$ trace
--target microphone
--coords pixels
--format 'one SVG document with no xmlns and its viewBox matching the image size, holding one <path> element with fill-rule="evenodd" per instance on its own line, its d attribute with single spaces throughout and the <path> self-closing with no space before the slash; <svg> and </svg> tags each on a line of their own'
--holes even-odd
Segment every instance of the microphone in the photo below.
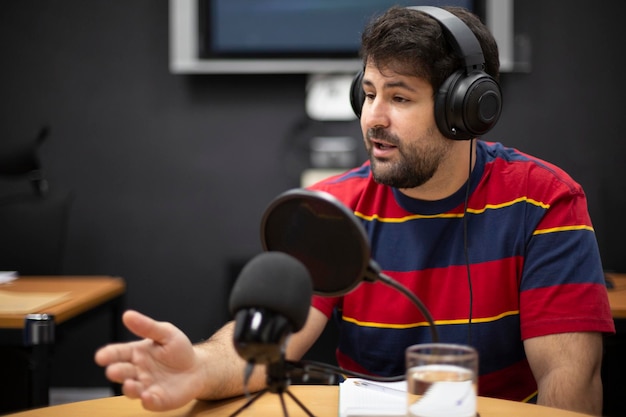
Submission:
<svg viewBox="0 0 626 417">
<path fill-rule="evenodd" d="M 256 256 L 246 264 L 239 275 L 231 293 L 229 304 L 230 311 L 235 317 L 234 343 L 237 353 L 249 363 L 260 364 L 271 364 L 280 362 L 283 358 L 286 341 L 289 335 L 300 330 L 307 320 L 312 294 L 312 282 L 308 269 L 294 257 L 282 252 L 265 252 Z"/>
<path fill-rule="evenodd" d="M 267 386 L 229 416 L 235 417 L 252 404 L 266 392 L 270 392 L 279 394 L 285 417 L 288 416 L 283 397 L 283 393 L 292 398 L 309 417 L 314 416 L 288 389 L 290 382 L 290 376 L 298 366 L 285 360 L 286 341 L 289 335 L 302 329 L 307 319 L 313 291 L 311 277 L 307 268 L 296 258 L 286 253 L 269 251 L 259 254 L 246 264 L 239 275 L 231 293 L 229 304 L 230 311 L 235 317 L 235 324 L 233 340 L 236 351 L 247 363 L 244 373 L 244 390 L 248 397 L 247 384 L 255 364 L 266 364 Z"/>
</svg>

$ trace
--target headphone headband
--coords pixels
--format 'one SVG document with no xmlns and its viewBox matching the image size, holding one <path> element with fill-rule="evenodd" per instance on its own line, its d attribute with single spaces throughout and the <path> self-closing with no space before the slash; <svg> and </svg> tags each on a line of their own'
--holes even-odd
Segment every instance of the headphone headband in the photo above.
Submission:
<svg viewBox="0 0 626 417">
<path fill-rule="evenodd" d="M 434 18 L 446 32 L 446 38 L 455 51 L 456 54 L 463 59 L 464 65 L 468 71 L 484 66 L 485 61 L 482 48 L 475 35 L 463 21 L 455 15 L 444 9 L 432 6 L 411 6 L 406 8 L 408 9 L 420 11 Z"/>
</svg>

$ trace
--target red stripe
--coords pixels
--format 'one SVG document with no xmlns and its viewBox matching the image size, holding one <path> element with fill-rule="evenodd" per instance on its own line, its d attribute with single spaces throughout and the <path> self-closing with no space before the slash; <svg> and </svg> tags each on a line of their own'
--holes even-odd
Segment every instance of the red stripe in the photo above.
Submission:
<svg viewBox="0 0 626 417">
<path fill-rule="evenodd" d="M 368 375 L 374 375 L 366 369 L 346 355 L 344 355 L 341 351 L 337 350 L 336 352 L 336 356 L 338 364 L 342 369 L 344 369 Z"/>
<path fill-rule="evenodd" d="M 478 386 L 478 392 L 479 396 L 494 397 L 509 400 L 520 401 L 525 400 L 537 390 L 536 383 L 528 363 L 524 360 L 504 369 L 486 375 L 480 376 Z"/>
<path fill-rule="evenodd" d="M 438 268 L 415 272 L 386 272 L 389 276 L 409 289 L 423 302 L 435 320 L 467 320 L 469 310 L 469 287 L 466 266 L 454 266 L 446 268 Z M 505 277 L 518 275 L 522 260 L 518 258 L 508 258 L 471 266 L 472 292 L 475 301 L 473 315 L 475 319 L 490 318 L 519 310 L 518 284 L 516 280 L 502 279 Z M 343 306 L 345 316 L 360 321 L 393 324 L 411 324 L 424 321 L 424 317 L 407 297 L 399 297 L 397 290 L 382 283 L 363 283 L 351 294 L 345 298 Z M 327 304 L 325 311 L 328 311 L 330 300 L 322 300 L 318 304 Z"/>
<path fill-rule="evenodd" d="M 522 292 L 520 298 L 522 307 L 521 322 L 522 339 L 526 339 L 554 333 L 571 332 L 577 331 L 604 332 L 611 331 L 607 327 L 607 323 L 612 323 L 605 285 L 590 283 L 580 283 L 538 288 Z"/>
</svg>

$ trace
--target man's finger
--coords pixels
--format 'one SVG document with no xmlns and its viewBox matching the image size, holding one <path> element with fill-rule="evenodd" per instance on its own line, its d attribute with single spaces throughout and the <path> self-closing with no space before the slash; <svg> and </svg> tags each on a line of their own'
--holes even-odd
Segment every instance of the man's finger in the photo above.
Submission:
<svg viewBox="0 0 626 417">
<path fill-rule="evenodd" d="M 173 326 L 169 323 L 163 322 L 159 322 L 134 310 L 129 310 L 124 313 L 122 318 L 125 325 L 130 331 L 139 337 L 150 339 L 159 344 L 164 344 L 171 338 Z"/>
<path fill-rule="evenodd" d="M 126 396 L 133 399 L 140 398 L 144 390 L 142 384 L 135 380 L 129 379 L 123 382 L 122 389 L 122 393 Z"/>
<path fill-rule="evenodd" d="M 122 383 L 127 380 L 132 379 L 137 379 L 137 368 L 133 365 L 129 363 L 115 363 L 108 366 L 105 373 L 107 378 L 113 382 Z"/>
<path fill-rule="evenodd" d="M 132 346 L 125 344 L 113 344 L 104 347 L 98 350 L 95 355 L 95 361 L 98 365 L 102 366 L 106 366 L 118 362 L 129 362 L 132 356 Z"/>
</svg>

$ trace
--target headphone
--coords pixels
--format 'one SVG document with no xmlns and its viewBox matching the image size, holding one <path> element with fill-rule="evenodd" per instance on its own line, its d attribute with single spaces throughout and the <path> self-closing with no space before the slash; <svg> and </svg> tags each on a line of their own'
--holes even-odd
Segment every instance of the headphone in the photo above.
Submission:
<svg viewBox="0 0 626 417">
<path fill-rule="evenodd" d="M 406 8 L 423 12 L 436 20 L 447 35 L 448 41 L 458 56 L 462 58 L 464 67 L 456 71 L 445 80 L 435 95 L 434 112 L 437 126 L 445 137 L 455 140 L 467 140 L 486 133 L 495 125 L 501 113 L 502 101 L 500 87 L 497 81 L 483 70 L 485 62 L 481 46 L 473 32 L 469 28 L 461 19 L 446 10 L 431 6 L 417 6 Z M 363 69 L 353 79 L 350 90 L 350 103 L 355 114 L 360 119 L 365 96 L 362 86 Z"/>
</svg>

